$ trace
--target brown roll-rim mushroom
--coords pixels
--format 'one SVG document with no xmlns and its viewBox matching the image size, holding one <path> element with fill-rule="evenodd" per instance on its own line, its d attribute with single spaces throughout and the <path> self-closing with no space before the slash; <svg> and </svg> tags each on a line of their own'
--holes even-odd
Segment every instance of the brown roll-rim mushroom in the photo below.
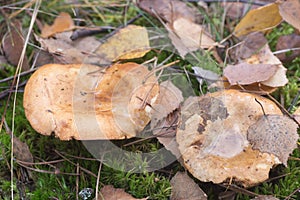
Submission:
<svg viewBox="0 0 300 200">
<path fill-rule="evenodd" d="M 182 108 L 180 119 L 180 123 L 177 129 L 177 133 L 176 138 L 185 166 L 193 176 L 202 181 L 207 182 L 211 181 L 215 183 L 220 183 L 226 181 L 234 180 L 238 183 L 244 186 L 252 186 L 264 181 L 268 178 L 269 170 L 275 165 L 281 163 L 275 155 L 267 153 L 263 153 L 257 150 L 253 150 L 247 138 L 247 130 L 252 125 L 263 115 L 261 104 L 267 114 L 274 114 L 283 115 L 275 103 L 263 97 L 235 90 L 225 90 L 220 92 L 210 93 L 200 97 L 191 97 L 186 100 Z"/>
<path fill-rule="evenodd" d="M 150 120 L 150 111 L 147 105 L 154 102 L 158 94 L 158 85 L 154 75 L 150 76 L 147 67 L 134 63 L 125 63 L 123 64 L 115 64 L 107 68 L 101 68 L 95 65 L 77 64 L 70 64 L 66 65 L 58 64 L 49 64 L 41 67 L 31 76 L 25 88 L 23 104 L 26 116 L 33 128 L 38 132 L 44 135 L 49 135 L 53 133 L 62 140 L 76 139 L 85 140 L 112 139 L 121 139 L 134 137 L 145 127 Z"/>
</svg>

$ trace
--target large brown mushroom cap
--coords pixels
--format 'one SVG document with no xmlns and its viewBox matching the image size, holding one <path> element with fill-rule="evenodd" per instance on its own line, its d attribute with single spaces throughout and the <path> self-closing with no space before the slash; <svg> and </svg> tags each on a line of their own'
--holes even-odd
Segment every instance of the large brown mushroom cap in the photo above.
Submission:
<svg viewBox="0 0 300 200">
<path fill-rule="evenodd" d="M 183 105 L 180 119 L 181 123 L 178 127 L 176 139 L 186 167 L 195 177 L 202 181 L 211 181 L 215 183 L 220 183 L 228 180 L 233 179 L 245 186 L 250 186 L 262 182 L 268 178 L 269 170 L 274 165 L 280 163 L 279 159 L 275 156 L 271 154 L 261 152 L 257 150 L 253 150 L 247 138 L 247 129 L 253 124 L 263 115 L 262 109 L 255 99 L 261 103 L 264 109 L 267 114 L 282 114 L 279 108 L 271 101 L 260 96 L 247 93 L 243 93 L 236 90 L 225 90 L 225 91 L 208 94 L 200 97 L 190 97 Z"/>
<path fill-rule="evenodd" d="M 23 105 L 24 105 L 26 117 L 37 132 L 46 135 L 53 133 L 62 140 L 68 140 L 72 138 L 84 140 L 99 139 L 118 139 L 134 137 L 143 129 L 150 120 L 148 108 L 146 102 L 150 103 L 155 100 L 158 90 L 158 86 L 154 76 L 146 77 L 149 73 L 146 67 L 133 63 L 127 63 L 123 64 L 116 64 L 106 69 L 91 65 L 67 65 L 51 64 L 43 66 L 34 73 L 29 80 L 25 88 Z"/>
</svg>

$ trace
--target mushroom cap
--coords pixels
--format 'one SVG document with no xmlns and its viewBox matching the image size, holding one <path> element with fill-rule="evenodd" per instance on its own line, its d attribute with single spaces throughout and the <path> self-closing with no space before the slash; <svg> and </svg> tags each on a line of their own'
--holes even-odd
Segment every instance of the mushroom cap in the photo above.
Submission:
<svg viewBox="0 0 300 200">
<path fill-rule="evenodd" d="M 253 150 L 247 138 L 247 129 L 258 120 L 263 114 L 262 108 L 255 100 L 259 101 L 267 114 L 276 114 L 283 115 L 274 102 L 260 96 L 252 94 L 240 92 L 236 90 L 226 90 L 221 92 L 210 93 L 200 97 L 191 97 L 186 100 L 181 110 L 180 123 L 177 129 L 176 139 L 179 145 L 179 150 L 183 158 L 185 167 L 198 179 L 206 182 L 211 181 L 215 183 L 220 183 L 232 179 L 245 186 L 251 186 L 261 182 L 268 178 L 269 170 L 275 165 L 281 163 L 275 155 L 261 152 L 257 150 Z"/>
<path fill-rule="evenodd" d="M 149 74 L 148 69 L 144 66 L 133 63 L 114 64 L 107 69 L 92 65 L 73 65 L 49 64 L 41 67 L 31 76 L 25 88 L 23 104 L 26 116 L 33 128 L 38 132 L 44 135 L 49 135 L 53 133 L 62 140 L 77 139 L 85 140 L 108 139 L 120 139 L 133 137 L 141 131 L 150 120 L 148 108 L 144 103 L 154 101 L 158 92 L 158 85 L 154 76 L 145 77 Z"/>
</svg>

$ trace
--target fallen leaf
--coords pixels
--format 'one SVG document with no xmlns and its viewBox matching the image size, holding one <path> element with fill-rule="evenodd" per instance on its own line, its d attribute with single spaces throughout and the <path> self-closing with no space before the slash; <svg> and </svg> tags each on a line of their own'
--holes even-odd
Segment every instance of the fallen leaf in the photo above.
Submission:
<svg viewBox="0 0 300 200">
<path fill-rule="evenodd" d="M 265 6 L 260 7 L 256 9 L 251 10 L 246 14 L 235 28 L 234 30 L 234 34 L 238 37 L 246 35 L 252 32 L 261 31 L 259 32 L 264 32 L 278 25 L 282 20 L 282 18 L 279 13 L 279 9 L 277 4 L 276 3 L 272 3 Z"/>
<path fill-rule="evenodd" d="M 121 139 L 134 137 L 138 133 L 145 127 L 150 120 L 150 109 L 148 105 L 153 104 L 158 94 L 158 86 L 154 75 L 145 79 L 149 72 L 146 67 L 133 63 L 126 63 L 124 64 L 115 64 L 106 69 L 94 65 L 80 64 L 67 65 L 51 64 L 40 67 L 30 78 L 25 87 L 23 104 L 25 110 L 25 114 L 31 125 L 36 131 L 44 135 L 50 135 L 53 133 L 62 140 L 79 139 L 84 140 L 107 139 Z M 145 101 L 149 103 L 144 105 Z"/>
<path fill-rule="evenodd" d="M 176 126 L 178 121 L 179 109 L 180 105 L 183 100 L 182 92 L 170 81 L 165 81 L 160 84 L 159 95 L 156 101 L 152 106 L 151 121 L 151 128 L 153 131 L 153 135 L 157 136 L 157 138 L 161 144 L 174 155 L 179 159 L 180 155 L 178 148 L 178 145 L 175 138 L 176 130 Z"/>
<path fill-rule="evenodd" d="M 299 0 L 281 0 L 283 1 L 278 1 L 279 5 L 279 12 L 283 19 L 290 24 L 300 31 L 300 24 L 299 20 L 300 16 L 300 4 Z"/>
<path fill-rule="evenodd" d="M 6 59 L 7 57 L 8 62 L 15 66 L 17 66 L 19 62 L 22 52 L 24 45 L 24 39 L 22 31 L 21 23 L 17 21 L 13 22 L 15 23 L 9 24 L 10 29 L 4 36 L 2 40 L 2 48 L 4 52 Z M 25 54 L 22 66 L 22 70 L 25 71 L 29 69 L 29 63 L 26 55 Z"/>
<path fill-rule="evenodd" d="M 19 138 L 15 137 L 13 137 L 13 153 L 14 155 L 18 160 L 30 163 L 33 163 L 33 156 L 30 151 L 28 145 L 20 140 Z"/>
<path fill-rule="evenodd" d="M 253 150 L 247 138 L 247 131 L 251 125 L 255 123 L 263 113 L 261 108 L 256 99 L 263 105 L 265 112 L 272 114 L 281 114 L 280 110 L 275 103 L 263 97 L 257 95 L 241 92 L 234 90 L 225 90 L 204 95 L 200 97 L 189 97 L 183 104 L 176 135 L 176 140 L 178 143 L 180 152 L 184 161 L 184 165 L 194 177 L 205 182 L 211 181 L 214 183 L 219 183 L 233 179 L 244 186 L 248 187 L 262 182 L 268 178 L 270 169 L 275 165 L 280 163 L 278 159 L 275 155 L 261 152 L 257 150 Z"/>
<path fill-rule="evenodd" d="M 108 62 L 126 59 L 131 59 L 143 57 L 146 53 L 150 51 L 149 41 L 147 29 L 144 27 L 134 25 L 131 25 L 119 30 L 116 34 L 111 37 L 104 43 L 99 46 L 95 52 L 97 55 Z"/>
<path fill-rule="evenodd" d="M 246 36 L 241 42 L 241 44 L 236 47 L 238 48 L 233 48 L 234 52 L 232 53 L 235 54 L 230 56 L 235 58 L 234 59 L 238 60 L 238 61 L 247 59 L 253 55 L 257 54 L 268 42 L 263 33 L 257 32 L 253 33 L 251 33 Z"/>
<path fill-rule="evenodd" d="M 165 118 L 171 113 L 178 108 L 179 108 L 180 104 L 184 100 L 182 94 L 182 92 L 170 81 L 165 81 L 160 84 L 160 92 L 155 104 L 152 104 L 152 112 L 151 127 L 154 128 L 158 122 L 164 118 Z"/>
<path fill-rule="evenodd" d="M 220 79 L 219 75 L 212 71 L 203 69 L 204 68 L 194 66 L 194 67 L 191 68 L 195 71 L 193 72 L 198 76 L 196 77 L 198 81 L 200 86 L 204 84 L 202 83 L 205 82 L 209 85 L 210 85 L 216 81 Z"/>
<path fill-rule="evenodd" d="M 36 36 L 37 41 L 40 42 L 42 48 L 46 51 L 50 53 L 53 57 L 55 63 L 70 64 L 92 63 L 103 64 L 108 64 L 100 57 L 94 53 L 97 48 L 102 44 L 93 37 L 87 37 L 79 38 L 78 40 L 74 41 L 71 40 L 70 37 L 72 34 L 72 32 L 64 32 L 62 33 L 57 33 L 55 38 L 44 39 Z"/>
<path fill-rule="evenodd" d="M 279 200 L 279 199 L 271 195 L 260 195 L 256 197 L 251 199 L 252 200 Z"/>
<path fill-rule="evenodd" d="M 169 25 L 169 38 L 171 39 L 172 43 L 178 51 L 181 57 L 184 57 L 187 53 L 201 49 L 199 48 L 205 49 L 216 45 L 215 42 L 207 32 L 203 29 L 201 25 L 192 22 L 184 18 L 177 18 L 172 25 L 173 26 Z"/>
<path fill-rule="evenodd" d="M 50 26 L 46 24 L 41 31 L 41 37 L 43 38 L 47 38 L 59 33 L 72 30 L 76 27 L 75 26 L 73 20 L 69 14 L 64 12 L 63 12 L 59 14 L 54 21 L 54 23 Z"/>
<path fill-rule="evenodd" d="M 172 24 L 176 19 L 180 18 L 184 18 L 190 21 L 195 21 L 195 18 L 196 14 L 195 10 L 190 7 L 187 6 L 184 2 L 177 0 L 139 0 L 137 4 L 139 8 L 140 8 L 155 17 L 159 17 L 158 16 L 164 20 L 165 21 Z"/>
<path fill-rule="evenodd" d="M 249 127 L 248 131 L 247 138 L 253 146 L 253 149 L 257 149 L 262 152 L 270 153 L 276 155 L 283 164 L 287 166 L 288 157 L 293 151 L 297 146 L 297 141 L 299 137 L 297 130 L 298 126 L 293 120 L 286 116 L 280 115 L 263 115 L 257 122 Z"/>
<path fill-rule="evenodd" d="M 171 193 L 170 200 L 186 200 L 188 196 L 188 198 L 190 200 L 206 200 L 207 198 L 207 196 L 202 190 L 186 173 L 182 172 L 177 172 L 170 182 L 172 187 L 172 191 Z"/>
<path fill-rule="evenodd" d="M 288 83 L 288 78 L 287 80 L 286 73 L 287 69 L 283 66 L 279 59 L 272 53 L 268 45 L 265 45 L 264 47 L 260 49 L 260 50 L 257 54 L 253 55 L 249 58 L 248 57 L 245 61 L 250 64 L 271 64 L 279 66 L 275 74 L 269 79 L 265 81 L 262 81 L 261 84 L 271 87 L 279 87 L 283 86 Z"/>
<path fill-rule="evenodd" d="M 243 62 L 245 63 L 240 63 L 236 65 L 227 65 L 227 66 L 224 70 L 224 75 L 228 80 L 231 85 L 248 85 L 253 83 L 262 82 L 268 80 L 272 77 L 273 77 L 277 70 L 278 70 L 278 66 L 277 65 L 267 64 L 250 64 Z"/>
<path fill-rule="evenodd" d="M 178 144 L 176 141 L 176 131 L 178 120 L 180 114 L 179 109 L 175 109 L 172 113 L 168 114 L 168 116 L 157 122 L 155 126 L 152 125 L 152 120 L 151 123 L 151 127 L 153 131 L 153 135 L 155 135 L 160 143 L 168 150 L 180 161 L 181 154 L 178 148 Z"/>
<path fill-rule="evenodd" d="M 124 190 L 125 189 L 115 188 L 111 185 L 105 185 L 102 189 L 101 187 L 100 194 L 98 196 L 98 200 L 147 200 L 147 198 L 138 199 L 133 197 L 129 194 L 124 191 Z"/>
<path fill-rule="evenodd" d="M 292 34 L 288 35 L 284 35 L 279 37 L 277 41 L 276 50 L 277 51 L 284 50 L 288 50 L 294 48 L 300 48 L 300 35 L 295 34 Z M 293 61 L 295 58 L 300 56 L 300 50 L 290 50 L 292 51 L 276 54 L 276 55 L 280 60 L 281 61 L 285 63 Z"/>
</svg>

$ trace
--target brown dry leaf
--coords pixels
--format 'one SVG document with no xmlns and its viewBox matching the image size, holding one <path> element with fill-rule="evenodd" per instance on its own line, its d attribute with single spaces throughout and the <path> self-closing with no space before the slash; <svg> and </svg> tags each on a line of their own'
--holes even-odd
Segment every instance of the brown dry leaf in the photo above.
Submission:
<svg viewBox="0 0 300 200">
<path fill-rule="evenodd" d="M 257 150 L 253 150 L 247 138 L 247 131 L 251 125 L 255 123 L 263 113 L 261 108 L 256 99 L 262 104 L 266 112 L 272 114 L 281 114 L 280 110 L 275 103 L 267 99 L 257 95 L 241 92 L 234 90 L 226 90 L 209 94 L 199 97 L 191 97 L 186 100 L 181 110 L 180 123 L 177 129 L 176 139 L 179 145 L 179 149 L 183 158 L 185 166 L 193 176 L 202 181 L 218 183 L 233 179 L 247 187 L 257 184 L 267 179 L 269 174 L 269 170 L 275 165 L 281 163 L 275 155 L 261 152 Z"/>
<path fill-rule="evenodd" d="M 283 0 L 278 2 L 279 4 L 279 12 L 283 19 L 290 24 L 300 31 L 300 21 L 299 23 L 300 15 L 300 4 L 299 0 Z"/>
<path fill-rule="evenodd" d="M 177 18 L 172 25 L 173 26 L 169 25 L 169 38 L 171 39 L 172 43 L 178 51 L 181 57 L 184 57 L 187 53 L 201 49 L 199 48 L 205 49 L 216 45 L 215 41 L 211 38 L 211 37 L 204 29 L 201 25 L 195 23 L 188 20 L 189 19 L 181 18 Z"/>
<path fill-rule="evenodd" d="M 155 104 L 152 105 L 152 111 L 151 127 L 154 128 L 157 124 L 160 121 L 164 118 L 165 118 L 171 113 L 178 108 L 179 108 L 180 103 L 184 101 L 182 94 L 182 92 L 170 81 L 165 81 L 160 84 L 160 92 Z"/>
<path fill-rule="evenodd" d="M 143 57 L 146 53 L 150 51 L 150 47 L 147 29 L 144 27 L 134 25 L 131 25 L 119 30 L 116 34 L 111 37 L 104 43 L 98 47 L 95 53 L 103 59 L 109 62 L 126 59 L 131 59 Z"/>
<path fill-rule="evenodd" d="M 124 191 L 124 189 L 116 188 L 115 188 L 111 185 L 105 185 L 102 189 L 101 187 L 100 193 L 98 199 L 99 200 L 147 200 L 147 198 L 138 199 L 133 197 L 129 194 Z"/>
<path fill-rule="evenodd" d="M 180 18 L 184 18 L 190 21 L 195 21 L 195 18 L 196 14 L 195 10 L 187 6 L 184 2 L 177 0 L 138 0 L 138 4 L 137 2 L 138 7 L 147 12 L 155 17 L 159 16 L 161 18 L 165 21 L 172 24 L 176 19 Z"/>
<path fill-rule="evenodd" d="M 54 62 L 58 63 L 67 64 L 72 64 L 91 63 L 106 64 L 101 57 L 98 56 L 93 52 L 102 44 L 93 37 L 87 37 L 81 38 L 73 42 L 70 38 L 73 32 L 64 32 L 62 33 L 57 33 L 55 38 L 44 39 L 36 36 L 37 41 L 40 42 L 42 48 L 52 54 L 54 58 Z"/>
<path fill-rule="evenodd" d="M 172 191 L 171 193 L 170 200 L 186 200 L 188 196 L 188 198 L 190 200 L 206 200 L 207 198 L 207 196 L 202 190 L 187 174 L 188 173 L 181 172 L 177 172 L 170 182 L 172 187 Z"/>
<path fill-rule="evenodd" d="M 158 94 L 158 87 L 155 76 L 150 76 L 147 80 L 146 77 L 149 72 L 146 67 L 133 63 L 126 63 L 124 64 L 116 64 L 110 67 L 105 70 L 97 66 L 91 65 L 67 65 L 51 64 L 40 67 L 30 78 L 25 88 L 23 104 L 26 116 L 33 128 L 38 132 L 45 135 L 49 135 L 53 133 L 62 140 L 79 139 L 84 140 L 107 139 L 120 139 L 133 137 L 142 130 L 150 120 L 149 105 L 153 104 Z M 144 105 L 145 101 L 149 104 Z"/>
<path fill-rule="evenodd" d="M 151 127 L 153 131 L 153 135 L 155 135 L 160 143 L 175 156 L 179 159 L 181 155 L 178 148 L 178 144 L 176 141 L 176 131 L 178 120 L 178 119 L 180 113 L 178 109 L 177 109 L 171 113 L 166 117 L 158 122 L 157 123 L 153 128 L 151 122 Z"/>
<path fill-rule="evenodd" d="M 178 148 L 178 145 L 175 138 L 176 131 L 176 127 L 178 120 L 179 110 L 180 104 L 183 100 L 182 92 L 170 81 L 165 81 L 160 84 L 160 93 L 156 101 L 152 106 L 151 123 L 151 129 L 153 130 L 153 134 L 158 137 L 157 138 L 161 144 L 174 155 L 179 159 L 180 155 Z"/>
<path fill-rule="evenodd" d="M 257 54 L 253 55 L 249 58 L 248 57 L 245 61 L 250 64 L 270 64 L 279 66 L 275 74 L 269 79 L 265 81 L 262 81 L 261 84 L 271 87 L 279 87 L 283 86 L 288 83 L 288 78 L 287 80 L 286 73 L 287 69 L 283 66 L 279 59 L 274 55 L 273 54 L 268 45 L 265 45 L 264 47 L 260 49 L 260 50 Z"/>
<path fill-rule="evenodd" d="M 8 62 L 15 66 L 17 66 L 24 46 L 24 39 L 22 31 L 21 23 L 17 21 L 15 21 L 15 22 L 9 25 L 10 29 L 3 37 L 2 42 L 2 46 L 6 59 L 7 57 Z M 22 66 L 22 70 L 25 71 L 29 69 L 29 63 L 26 55 L 25 54 Z"/>
<path fill-rule="evenodd" d="M 236 65 L 228 65 L 224 70 L 224 75 L 228 80 L 231 85 L 248 85 L 254 83 L 265 81 L 271 78 L 276 72 L 278 68 L 278 66 L 277 65 L 267 64 L 249 64 L 244 62 Z"/>
<path fill-rule="evenodd" d="M 15 137 L 13 137 L 13 153 L 16 158 L 21 161 L 32 163 L 33 163 L 33 156 L 30 151 L 28 145 L 20 140 L 19 138 Z"/>
<path fill-rule="evenodd" d="M 263 32 L 264 32 L 278 25 L 282 20 L 282 18 L 279 13 L 279 9 L 277 4 L 273 3 L 262 7 L 252 10 L 249 11 L 246 15 L 239 23 L 235 28 L 234 30 L 234 34 L 238 37 L 249 34 L 249 33 L 258 31 Z"/>
<path fill-rule="evenodd" d="M 41 31 L 41 37 L 43 38 L 47 38 L 59 33 L 72 30 L 76 28 L 75 27 L 73 20 L 69 14 L 64 12 L 61 12 L 54 21 L 54 23 L 50 26 L 46 24 Z"/>
<path fill-rule="evenodd" d="M 251 33 L 246 36 L 242 41 L 240 45 L 233 49 L 233 52 L 231 56 L 232 57 L 236 60 L 238 61 L 246 59 L 259 52 L 268 42 L 263 33 L 257 32 L 253 33 Z"/>
<path fill-rule="evenodd" d="M 253 149 L 257 149 L 262 152 L 270 153 L 276 155 L 283 164 L 287 166 L 288 157 L 293 151 L 297 146 L 297 141 L 299 137 L 297 130 L 298 126 L 293 120 L 286 116 L 280 115 L 263 115 L 257 122 L 249 127 L 248 131 L 247 138 L 253 146 Z"/>
<path fill-rule="evenodd" d="M 277 41 L 276 50 L 277 51 L 284 50 L 288 50 L 294 48 L 300 48 L 300 35 L 296 34 L 292 34 L 288 35 L 284 35 L 279 37 Z M 277 57 L 283 62 L 290 62 L 294 60 L 295 58 L 300 56 L 300 50 L 291 50 L 291 52 L 287 52 L 276 54 Z M 287 54 L 288 53 L 290 54 Z"/>
</svg>

